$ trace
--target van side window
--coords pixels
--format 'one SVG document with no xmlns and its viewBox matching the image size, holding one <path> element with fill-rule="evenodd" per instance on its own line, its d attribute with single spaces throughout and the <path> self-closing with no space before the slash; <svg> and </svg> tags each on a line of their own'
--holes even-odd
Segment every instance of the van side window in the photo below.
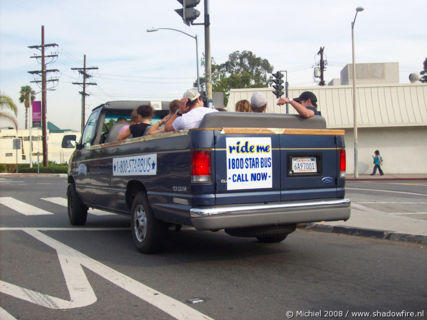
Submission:
<svg viewBox="0 0 427 320">
<path fill-rule="evenodd" d="M 97 122 L 101 109 L 99 108 L 100 109 L 94 111 L 90 116 L 86 124 L 82 137 L 82 145 L 85 147 L 90 147 L 92 144 L 94 137 L 95 139 L 96 132 Z"/>
</svg>

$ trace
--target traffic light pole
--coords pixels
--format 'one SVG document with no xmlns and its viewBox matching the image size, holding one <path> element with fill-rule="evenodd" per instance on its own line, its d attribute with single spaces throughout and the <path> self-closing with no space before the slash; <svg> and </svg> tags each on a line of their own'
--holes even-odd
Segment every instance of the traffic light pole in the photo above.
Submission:
<svg viewBox="0 0 427 320">
<path fill-rule="evenodd" d="M 206 91 L 208 102 L 209 107 L 213 108 L 212 80 L 211 71 L 211 58 L 210 35 L 210 27 L 209 4 L 209 0 L 204 0 L 204 23 L 193 23 L 194 20 L 199 16 L 200 12 L 194 8 L 200 3 L 200 0 L 178 0 L 179 3 L 182 4 L 182 9 L 176 9 L 175 11 L 182 17 L 185 24 L 189 26 L 192 25 L 203 25 L 205 34 L 205 81 Z"/>
<path fill-rule="evenodd" d="M 288 75 L 287 70 L 283 71 L 285 72 L 285 94 L 286 98 L 289 98 L 288 93 L 288 89 L 289 85 L 288 80 Z M 286 114 L 289 114 L 289 103 L 286 103 Z"/>
<path fill-rule="evenodd" d="M 205 12 L 204 16 L 205 40 L 205 59 L 206 59 L 205 63 L 206 67 L 205 71 L 206 75 L 206 86 L 208 102 L 209 107 L 213 107 L 212 81 L 211 74 L 211 59 L 210 36 L 210 25 L 209 6 L 209 2 L 208 0 L 204 0 L 204 6 Z"/>
</svg>

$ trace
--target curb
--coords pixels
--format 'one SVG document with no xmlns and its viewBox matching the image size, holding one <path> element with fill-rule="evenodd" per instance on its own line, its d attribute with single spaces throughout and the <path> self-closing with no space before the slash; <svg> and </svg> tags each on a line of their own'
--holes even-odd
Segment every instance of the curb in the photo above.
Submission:
<svg viewBox="0 0 427 320">
<path fill-rule="evenodd" d="M 377 177 L 379 178 L 346 178 L 346 181 L 427 181 L 427 177 L 422 177 L 416 178 L 410 177 L 412 178 L 406 177 L 407 178 L 402 177 L 394 178 L 393 177 L 387 178 L 383 178 Z"/>
<path fill-rule="evenodd" d="M 427 244 L 427 236 L 421 235 L 416 235 L 394 232 L 380 230 L 359 228 L 355 227 L 335 226 L 328 225 L 324 224 L 318 224 L 314 223 L 312 224 L 301 225 L 300 228 L 308 231 L 312 231 L 329 233 L 333 233 L 349 235 L 387 240 L 407 242 L 421 244 Z"/>
</svg>

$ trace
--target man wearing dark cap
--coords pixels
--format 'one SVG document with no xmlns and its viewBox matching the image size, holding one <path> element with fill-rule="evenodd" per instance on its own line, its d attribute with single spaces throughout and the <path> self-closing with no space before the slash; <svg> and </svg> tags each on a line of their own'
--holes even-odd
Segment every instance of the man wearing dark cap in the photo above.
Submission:
<svg viewBox="0 0 427 320">
<path fill-rule="evenodd" d="M 299 114 L 301 116 L 305 118 L 309 118 L 315 115 L 321 115 L 320 111 L 317 110 L 317 98 L 313 92 L 309 91 L 304 91 L 299 97 L 292 100 L 288 98 L 280 98 L 277 103 L 279 105 L 283 105 L 287 103 L 291 104 Z"/>
</svg>

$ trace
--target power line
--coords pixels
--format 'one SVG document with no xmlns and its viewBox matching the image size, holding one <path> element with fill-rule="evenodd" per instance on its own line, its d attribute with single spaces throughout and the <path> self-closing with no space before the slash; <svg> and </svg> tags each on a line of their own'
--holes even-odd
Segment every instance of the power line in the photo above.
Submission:
<svg viewBox="0 0 427 320">
<path fill-rule="evenodd" d="M 97 85 L 96 83 L 92 82 L 87 82 L 86 80 L 92 77 L 92 76 L 87 73 L 88 70 L 96 70 L 99 68 L 97 67 L 87 67 L 86 64 L 86 55 L 84 55 L 83 62 L 83 67 L 81 68 L 76 67 L 70 69 L 73 70 L 77 71 L 82 75 L 83 81 L 81 82 L 74 82 L 71 84 L 77 85 L 81 85 L 83 90 L 78 92 L 82 95 L 82 106 L 81 127 L 81 133 L 83 133 L 83 131 L 85 123 L 85 97 L 90 95 L 86 92 L 86 86 L 93 85 Z"/>
</svg>

